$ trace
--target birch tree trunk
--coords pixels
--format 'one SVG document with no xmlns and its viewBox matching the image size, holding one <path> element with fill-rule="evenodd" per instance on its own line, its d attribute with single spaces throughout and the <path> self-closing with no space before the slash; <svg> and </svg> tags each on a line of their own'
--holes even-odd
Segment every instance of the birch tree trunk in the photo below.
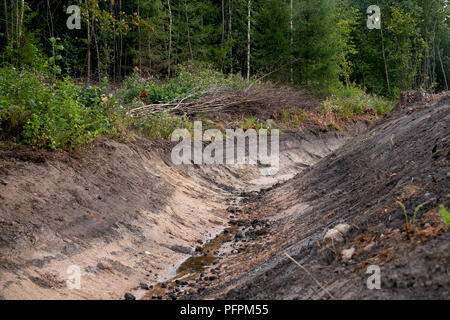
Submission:
<svg viewBox="0 0 450 320">
<path fill-rule="evenodd" d="M 114 83 L 116 80 L 117 69 L 116 71 L 117 64 L 117 48 L 116 29 L 116 24 L 114 21 L 113 28 L 113 44 L 114 48 L 113 53 L 113 79 Z M 112 16 L 115 16 L 116 14 L 116 9 L 115 4 L 114 2 L 110 2 L 110 11 Z"/>
<path fill-rule="evenodd" d="M 230 68 L 230 73 L 233 74 L 233 53 L 232 34 L 232 10 L 233 0 L 229 0 L 229 35 L 228 40 L 231 42 L 230 47 L 230 57 L 231 61 Z"/>
<path fill-rule="evenodd" d="M 390 93 L 390 84 L 388 71 L 387 66 L 386 58 L 385 54 L 384 41 L 382 27 L 380 28 L 381 34 L 382 52 L 384 62 L 385 70 L 386 79 L 387 83 L 388 90 Z"/>
<path fill-rule="evenodd" d="M 168 58 L 168 74 L 170 78 L 171 72 L 171 58 L 172 40 L 172 12 L 170 2 L 170 0 L 167 0 L 169 13 L 169 39 Z"/>
<path fill-rule="evenodd" d="M 95 29 L 94 25 L 95 21 L 93 21 L 92 35 L 93 35 L 95 45 L 96 49 L 97 59 L 97 69 L 99 85 L 101 82 L 101 74 L 100 59 L 100 55 L 98 43 L 97 38 L 95 34 Z"/>
<path fill-rule="evenodd" d="M 122 65 L 123 59 L 122 61 L 123 53 L 123 33 L 121 29 L 120 34 L 120 43 L 119 66 L 119 72 L 121 78 L 122 76 Z M 122 1 L 120 0 L 119 3 L 119 12 L 122 12 Z M 123 21 L 123 18 L 120 19 Z"/>
<path fill-rule="evenodd" d="M 15 34 L 17 43 L 16 44 L 18 47 L 18 42 L 19 26 L 19 8 L 18 1 L 16 0 L 16 8 L 15 6 L 16 12 L 16 32 Z"/>
<path fill-rule="evenodd" d="M 221 1 L 221 6 L 222 22 L 222 36 L 221 43 L 223 49 L 225 34 L 225 15 L 224 0 Z"/>
<path fill-rule="evenodd" d="M 185 12 L 185 16 L 187 27 L 187 36 L 189 49 L 190 53 L 191 61 L 193 61 L 194 60 L 192 47 L 190 35 L 189 19 L 188 16 L 187 5 L 186 0 L 184 0 Z"/>
<path fill-rule="evenodd" d="M 87 37 L 88 41 L 87 60 L 87 79 L 89 83 L 91 76 L 91 38 L 90 25 L 90 21 L 89 6 L 87 1 L 86 0 L 87 16 Z"/>
<path fill-rule="evenodd" d="M 139 22 L 138 29 L 138 53 L 139 69 L 139 73 L 141 73 L 142 67 L 142 63 L 141 46 L 141 25 Z M 137 14 L 140 19 L 140 0 L 138 0 L 137 5 Z"/>
<path fill-rule="evenodd" d="M 248 40 L 247 53 L 247 82 L 250 82 L 250 74 L 251 70 L 250 69 L 251 65 L 250 64 L 251 44 L 251 0 L 248 0 L 248 32 L 247 36 Z"/>
<path fill-rule="evenodd" d="M 9 42 L 9 38 L 8 21 L 8 15 L 7 0 L 4 0 L 4 4 L 5 18 L 5 33 L 8 44 Z"/>
<path fill-rule="evenodd" d="M 446 88 L 447 92 L 449 90 L 446 74 L 443 64 L 440 52 L 439 46 L 437 46 L 438 56 L 438 57 L 440 61 L 441 68 L 443 75 Z"/>
<path fill-rule="evenodd" d="M 24 14 L 24 8 L 25 4 L 24 0 L 22 0 L 21 5 L 20 21 L 19 26 L 19 36 L 18 34 L 19 41 L 20 43 L 20 39 L 22 34 L 22 29 Z"/>
<path fill-rule="evenodd" d="M 290 0 L 290 55 L 292 58 L 293 48 L 293 0 Z M 293 83 L 293 66 L 291 63 L 290 68 L 290 81 L 292 85 Z"/>
</svg>

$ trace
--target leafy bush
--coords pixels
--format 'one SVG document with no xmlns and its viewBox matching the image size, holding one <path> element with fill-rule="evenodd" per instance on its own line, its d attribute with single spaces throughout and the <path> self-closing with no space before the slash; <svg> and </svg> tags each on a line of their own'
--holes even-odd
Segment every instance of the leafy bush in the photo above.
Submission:
<svg viewBox="0 0 450 320">
<path fill-rule="evenodd" d="M 101 134 L 107 133 L 112 130 L 112 126 L 105 113 L 102 99 L 103 93 L 102 89 L 87 87 L 78 88 L 70 79 L 58 80 L 53 78 L 49 79 L 42 74 L 24 69 L 18 70 L 12 67 L 5 67 L 0 70 L 0 114 L 1 134 L 31 145 L 40 148 L 53 150 L 58 149 L 73 149 L 82 144 L 88 143 Z"/>
<path fill-rule="evenodd" d="M 43 108 L 48 98 L 45 86 L 42 80 L 35 74 L 27 70 L 18 70 L 13 67 L 5 67 L 0 69 L 0 134 L 14 136 L 20 133 L 22 128 L 31 115 L 34 109 L 39 108 Z"/>
<path fill-rule="evenodd" d="M 378 96 L 367 94 L 362 90 L 353 85 L 346 87 L 344 86 L 340 86 L 330 89 L 330 96 L 323 102 L 322 107 L 323 111 L 328 112 L 330 111 L 334 113 L 338 116 L 344 119 L 351 119 L 357 116 L 369 115 L 380 116 L 392 110 L 394 106 L 393 102 L 385 98 Z"/>
<path fill-rule="evenodd" d="M 104 99 L 106 91 L 105 89 L 106 83 L 104 83 L 103 87 L 99 88 L 100 87 L 94 87 L 90 85 L 85 84 L 78 90 L 77 91 L 76 95 L 80 102 L 87 108 L 93 108 L 99 105 L 103 102 L 103 97 Z"/>
<path fill-rule="evenodd" d="M 238 76 L 231 75 L 227 76 L 222 73 L 203 67 L 192 67 L 180 67 L 177 76 L 163 83 L 152 79 L 147 81 L 139 76 L 138 73 L 133 73 L 125 79 L 123 86 L 119 93 L 121 101 L 125 105 L 140 101 L 148 104 L 155 103 L 163 103 L 171 101 L 178 97 L 189 96 L 194 98 L 204 91 L 213 89 L 218 90 L 237 90 L 246 88 L 248 84 L 245 80 Z"/>
<path fill-rule="evenodd" d="M 107 133 L 110 126 L 108 119 L 103 115 L 101 111 L 94 107 L 84 106 L 77 97 L 77 88 L 70 82 L 65 81 L 58 84 L 58 85 L 50 95 L 46 108 L 42 108 L 36 109 L 24 127 L 22 133 L 26 143 L 42 148 L 49 149 L 73 149 L 80 145 L 90 142 L 99 135 L 103 133 Z"/>
<path fill-rule="evenodd" d="M 124 79 L 123 85 L 120 91 L 119 90 L 119 95 L 120 99 L 123 104 L 128 104 L 132 103 L 135 99 L 139 99 L 141 92 L 145 91 L 146 85 L 145 80 L 140 77 L 138 73 L 135 72 Z"/>
</svg>

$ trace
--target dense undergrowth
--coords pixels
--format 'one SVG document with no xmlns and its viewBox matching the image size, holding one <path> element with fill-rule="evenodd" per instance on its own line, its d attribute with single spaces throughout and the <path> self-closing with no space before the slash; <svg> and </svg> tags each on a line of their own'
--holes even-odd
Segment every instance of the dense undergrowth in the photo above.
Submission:
<svg viewBox="0 0 450 320">
<path fill-rule="evenodd" d="M 385 97 L 368 94 L 363 90 L 354 85 L 345 86 L 339 85 L 329 89 L 325 98 L 317 109 L 313 111 L 307 111 L 300 109 L 284 109 L 279 116 L 279 120 L 283 127 L 298 129 L 302 129 L 306 123 L 312 123 L 324 129 L 330 128 L 334 128 L 340 131 L 349 121 L 367 120 L 372 121 L 394 109 L 395 101 Z"/>
<path fill-rule="evenodd" d="M 38 148 L 51 150 L 66 149 L 72 149 L 90 142 L 101 135 L 116 135 L 119 127 L 114 125 L 118 116 L 114 103 L 106 103 L 105 87 L 94 87 L 86 85 L 78 85 L 69 78 L 60 79 L 38 71 L 26 69 L 19 69 L 9 66 L 1 69 L 0 74 L 0 134 L 3 139 L 7 139 L 14 143 L 22 143 L 31 145 Z"/>
<path fill-rule="evenodd" d="M 136 72 L 126 78 L 121 87 L 114 95 L 107 92 L 108 83 L 105 79 L 101 86 L 80 85 L 70 78 L 59 78 L 51 73 L 27 68 L 17 69 L 11 66 L 6 66 L 0 69 L 0 140 L 8 141 L 14 144 L 27 144 L 39 149 L 54 150 L 72 150 L 80 146 L 88 144 L 100 136 L 123 139 L 136 129 L 153 139 L 168 139 L 176 128 L 193 128 L 193 120 L 185 116 L 178 116 L 161 113 L 137 119 L 131 119 L 126 112 L 141 105 L 165 103 L 181 97 L 197 98 L 206 91 L 242 90 L 249 85 L 245 80 L 237 76 L 227 76 L 207 68 L 181 68 L 177 76 L 167 81 L 143 79 Z M 332 126 L 339 128 L 340 123 L 360 117 L 373 118 L 392 110 L 393 103 L 384 98 L 365 94 L 362 90 L 354 86 L 342 87 L 331 89 L 328 96 L 317 110 L 308 113 L 299 109 L 282 111 L 281 120 L 291 127 L 301 128 L 304 122 L 311 121 L 324 126 Z M 248 117 L 241 120 L 237 125 L 244 129 L 259 129 L 265 127 L 261 121 L 255 117 Z M 254 87 L 263 85 L 254 83 Z"/>
</svg>

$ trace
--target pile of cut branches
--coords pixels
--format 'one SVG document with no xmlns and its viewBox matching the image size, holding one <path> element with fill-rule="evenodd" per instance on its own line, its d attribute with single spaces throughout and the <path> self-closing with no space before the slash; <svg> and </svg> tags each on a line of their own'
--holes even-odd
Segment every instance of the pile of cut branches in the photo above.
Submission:
<svg viewBox="0 0 450 320">
<path fill-rule="evenodd" d="M 164 113 L 189 116 L 197 114 L 238 113 L 253 114 L 269 116 L 275 111 L 289 105 L 307 105 L 311 104 L 310 97 L 300 90 L 283 89 L 272 87 L 265 87 L 250 90 L 236 91 L 225 91 L 211 90 L 200 93 L 197 93 L 178 98 L 166 103 L 155 104 L 151 104 L 132 109 L 128 112 L 132 117 L 137 118 L 148 116 L 158 113 Z"/>
<path fill-rule="evenodd" d="M 237 111 L 255 112 L 269 97 L 260 93 L 239 91 L 237 92 L 227 92 L 217 93 L 205 92 L 199 95 L 198 94 L 181 97 L 167 103 L 155 104 L 151 104 L 133 109 L 128 112 L 131 116 L 136 118 L 163 112 L 172 114 L 187 115 L 222 112 L 229 113 Z"/>
</svg>

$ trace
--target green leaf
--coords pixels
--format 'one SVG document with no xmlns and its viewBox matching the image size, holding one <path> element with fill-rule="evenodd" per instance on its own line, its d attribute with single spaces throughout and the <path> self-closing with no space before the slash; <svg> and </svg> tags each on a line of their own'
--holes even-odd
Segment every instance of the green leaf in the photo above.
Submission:
<svg viewBox="0 0 450 320">
<path fill-rule="evenodd" d="M 448 227 L 450 227 L 450 214 L 442 204 L 440 206 L 439 213 L 441 216 L 445 225 Z"/>
</svg>

